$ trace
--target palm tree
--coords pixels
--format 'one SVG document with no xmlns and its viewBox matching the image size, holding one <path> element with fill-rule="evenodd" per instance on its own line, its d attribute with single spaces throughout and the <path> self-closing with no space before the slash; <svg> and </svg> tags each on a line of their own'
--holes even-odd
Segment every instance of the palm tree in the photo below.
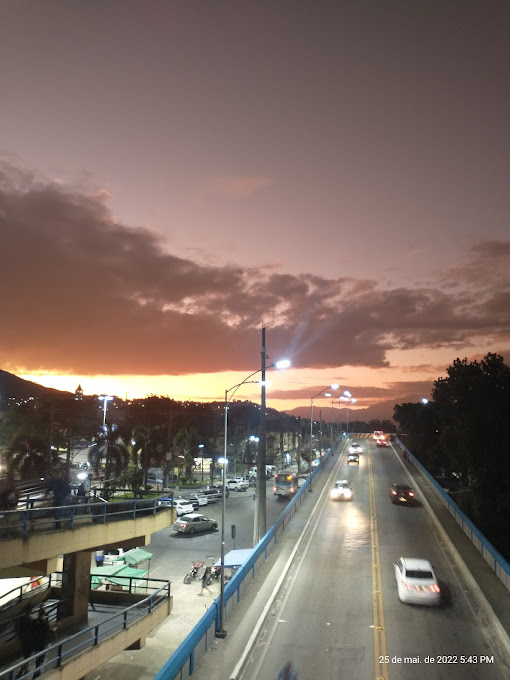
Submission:
<svg viewBox="0 0 510 680">
<path fill-rule="evenodd" d="M 188 427 L 183 427 L 179 429 L 174 438 L 174 445 L 180 448 L 185 460 L 185 475 L 187 479 L 192 479 L 192 469 L 194 466 L 195 451 L 198 450 L 200 442 L 200 436 L 198 430 L 193 426 Z"/>
</svg>

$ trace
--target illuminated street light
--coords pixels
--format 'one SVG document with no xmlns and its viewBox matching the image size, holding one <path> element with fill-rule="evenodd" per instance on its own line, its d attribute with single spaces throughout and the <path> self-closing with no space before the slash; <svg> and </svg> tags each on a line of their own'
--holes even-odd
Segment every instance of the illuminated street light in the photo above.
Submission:
<svg viewBox="0 0 510 680">
<path fill-rule="evenodd" d="M 106 434 L 106 419 L 107 407 L 108 401 L 114 400 L 114 396 L 102 395 L 98 397 L 98 401 L 103 401 L 103 430 Z"/>
<path fill-rule="evenodd" d="M 264 360 L 263 367 L 253 372 L 238 384 L 233 386 L 225 391 L 224 414 L 224 454 L 223 458 L 218 460 L 223 462 L 222 486 L 222 514 L 220 570 L 220 615 L 219 630 L 215 632 L 216 637 L 225 638 L 227 633 L 224 629 L 224 612 L 225 606 L 224 599 L 225 577 L 225 520 L 226 498 L 226 467 L 228 464 L 227 449 L 228 443 L 228 412 L 229 404 L 236 392 L 238 388 L 245 384 L 252 383 L 261 384 L 263 396 L 261 408 L 261 421 L 262 419 L 262 410 L 265 414 L 265 368 L 287 368 L 290 364 L 289 360 L 283 360 L 266 367 Z M 262 371 L 262 381 L 250 380 L 253 376 Z M 264 513 L 264 522 L 265 520 L 265 511 Z M 260 438 L 256 438 L 258 442 Z"/>
<path fill-rule="evenodd" d="M 322 390 L 311 398 L 311 405 L 310 428 L 310 478 L 308 487 L 308 491 L 311 492 L 312 490 L 312 462 L 313 440 L 313 402 L 316 397 L 322 396 L 331 397 L 331 393 Z M 333 383 L 329 387 L 323 389 L 332 389 L 334 390 L 339 389 L 339 385 L 337 383 Z"/>
<path fill-rule="evenodd" d="M 351 404 L 355 404 L 357 400 L 353 398 L 350 392 L 346 390 L 347 391 L 344 391 L 343 395 L 339 397 L 339 400 L 345 402 L 350 402 Z M 349 436 L 349 411 L 347 405 L 346 407 L 346 431 L 347 439 Z"/>
</svg>

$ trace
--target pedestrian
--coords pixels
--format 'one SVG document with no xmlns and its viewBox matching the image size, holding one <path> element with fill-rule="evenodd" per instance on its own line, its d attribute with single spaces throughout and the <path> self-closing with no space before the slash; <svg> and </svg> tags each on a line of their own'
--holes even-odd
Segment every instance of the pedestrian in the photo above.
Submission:
<svg viewBox="0 0 510 680">
<path fill-rule="evenodd" d="M 34 621 L 31 616 L 31 605 L 28 605 L 23 612 L 18 621 L 17 628 L 20 639 L 24 659 L 27 660 L 31 656 L 34 649 L 33 645 Z M 22 677 L 28 670 L 28 662 L 25 661 L 21 667 L 17 677 Z"/>
<path fill-rule="evenodd" d="M 201 590 L 199 594 L 199 595 L 203 595 L 203 591 L 204 589 L 208 591 L 209 592 L 211 592 L 208 586 L 208 583 L 211 577 L 211 566 L 207 566 L 202 576 L 201 581 Z"/>
<path fill-rule="evenodd" d="M 45 649 L 50 643 L 53 631 L 43 606 L 40 606 L 38 618 L 33 623 L 33 647 L 35 652 L 44 652 L 36 658 L 35 667 L 35 671 L 33 676 L 33 680 L 41 675 L 40 667 L 43 665 L 46 655 Z"/>
<path fill-rule="evenodd" d="M 96 567 L 102 567 L 104 562 L 104 551 L 102 550 L 97 550 L 96 553 Z"/>
<path fill-rule="evenodd" d="M 60 520 L 62 519 L 65 512 L 61 507 L 69 504 L 71 493 L 71 488 L 69 483 L 66 479 L 63 470 L 58 472 L 56 477 L 51 482 L 48 491 L 53 491 L 53 504 L 56 509 L 54 510 L 55 520 L 55 525 L 57 529 L 61 529 L 61 524 Z"/>
</svg>

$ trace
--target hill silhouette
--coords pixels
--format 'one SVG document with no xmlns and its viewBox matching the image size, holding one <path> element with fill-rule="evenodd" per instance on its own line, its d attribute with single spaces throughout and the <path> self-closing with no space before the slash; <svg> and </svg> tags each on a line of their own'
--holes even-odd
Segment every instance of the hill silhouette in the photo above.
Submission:
<svg viewBox="0 0 510 680">
<path fill-rule="evenodd" d="M 42 398 L 67 398 L 73 395 L 72 393 L 45 387 L 36 383 L 22 379 L 15 375 L 0 369 L 0 408 L 5 408 L 10 400 L 28 399 L 29 397 Z"/>
</svg>

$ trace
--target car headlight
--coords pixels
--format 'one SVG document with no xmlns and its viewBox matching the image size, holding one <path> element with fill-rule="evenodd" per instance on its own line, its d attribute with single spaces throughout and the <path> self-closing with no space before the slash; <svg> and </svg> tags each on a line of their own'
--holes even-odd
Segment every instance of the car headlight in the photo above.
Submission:
<svg viewBox="0 0 510 680">
<path fill-rule="evenodd" d="M 344 497 L 346 498 L 350 498 L 352 496 L 352 492 L 350 490 L 346 490 L 344 493 Z"/>
</svg>

